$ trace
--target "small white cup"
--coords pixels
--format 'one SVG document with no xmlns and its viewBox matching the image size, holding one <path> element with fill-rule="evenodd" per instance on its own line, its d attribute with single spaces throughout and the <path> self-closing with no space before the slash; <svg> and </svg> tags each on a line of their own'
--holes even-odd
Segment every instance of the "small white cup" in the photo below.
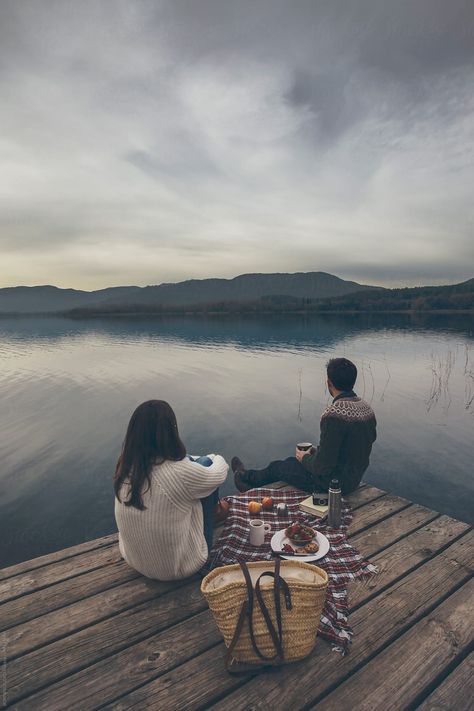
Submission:
<svg viewBox="0 0 474 711">
<path fill-rule="evenodd" d="M 271 526 L 269 523 L 265 523 L 261 520 L 257 519 L 252 519 L 254 520 L 250 520 L 250 532 L 249 536 L 251 545 L 255 546 L 259 546 L 264 544 L 265 540 L 265 534 L 271 530 Z"/>
</svg>

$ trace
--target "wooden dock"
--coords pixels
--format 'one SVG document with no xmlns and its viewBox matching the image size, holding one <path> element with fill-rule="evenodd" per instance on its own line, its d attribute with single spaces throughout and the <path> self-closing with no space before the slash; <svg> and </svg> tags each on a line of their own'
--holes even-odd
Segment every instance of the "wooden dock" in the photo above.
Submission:
<svg viewBox="0 0 474 711">
<path fill-rule="evenodd" d="M 29 710 L 156 709 L 166 711 L 209 709 L 234 711 L 319 709 L 329 710 L 384 709 L 457 710 L 472 708 L 474 669 L 473 639 L 474 635 L 473 533 L 468 525 L 367 485 L 350 497 L 355 516 L 350 531 L 352 544 L 378 566 L 380 572 L 368 583 L 356 582 L 349 588 L 354 642 L 346 658 L 334 653 L 327 642 L 319 638 L 313 654 L 305 660 L 268 673 L 231 678 L 223 668 L 223 642 L 199 590 L 199 578 L 170 583 L 148 580 L 130 569 L 120 557 L 115 534 L 0 570 L 0 692 L 0 706 Z"/>
</svg>

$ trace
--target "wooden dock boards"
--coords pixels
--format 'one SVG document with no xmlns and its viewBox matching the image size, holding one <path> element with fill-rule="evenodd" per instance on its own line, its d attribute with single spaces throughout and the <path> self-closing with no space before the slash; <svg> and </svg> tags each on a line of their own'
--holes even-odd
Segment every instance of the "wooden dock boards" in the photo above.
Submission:
<svg viewBox="0 0 474 711">
<path fill-rule="evenodd" d="M 327 643 L 320 639 L 310 658 L 267 674 L 234 678 L 223 671 L 223 642 L 199 590 L 199 578 L 170 583 L 147 580 L 129 569 L 119 556 L 114 535 L 0 570 L 0 638 L 5 655 L 6 702 L 15 709 L 161 709 L 281 709 L 324 708 L 462 709 L 472 661 L 472 565 L 473 535 L 468 525 L 366 485 L 351 497 L 355 513 L 350 533 L 353 544 L 379 567 L 380 573 L 367 584 L 355 583 L 350 587 L 351 621 L 355 634 L 351 652 L 344 658 L 334 654 Z M 400 665 L 406 677 L 402 685 L 396 671 Z"/>
</svg>

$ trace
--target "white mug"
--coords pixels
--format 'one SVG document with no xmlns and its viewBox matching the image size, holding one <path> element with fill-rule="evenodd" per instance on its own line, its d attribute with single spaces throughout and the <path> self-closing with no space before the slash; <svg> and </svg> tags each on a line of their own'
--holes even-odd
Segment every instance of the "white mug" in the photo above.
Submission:
<svg viewBox="0 0 474 711">
<path fill-rule="evenodd" d="M 261 520 L 257 519 L 252 519 L 254 520 L 250 520 L 250 541 L 251 545 L 258 546 L 264 544 L 265 540 L 265 534 L 271 530 L 271 526 L 269 523 L 265 523 Z"/>
</svg>

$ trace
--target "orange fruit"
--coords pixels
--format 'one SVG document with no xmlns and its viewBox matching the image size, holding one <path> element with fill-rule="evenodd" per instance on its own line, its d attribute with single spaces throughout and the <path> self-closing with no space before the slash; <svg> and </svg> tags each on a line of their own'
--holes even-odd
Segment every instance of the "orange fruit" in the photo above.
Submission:
<svg viewBox="0 0 474 711">
<path fill-rule="evenodd" d="M 248 504 L 248 509 L 251 514 L 256 514 L 260 513 L 262 506 L 263 505 L 256 501 L 250 501 Z"/>
</svg>

